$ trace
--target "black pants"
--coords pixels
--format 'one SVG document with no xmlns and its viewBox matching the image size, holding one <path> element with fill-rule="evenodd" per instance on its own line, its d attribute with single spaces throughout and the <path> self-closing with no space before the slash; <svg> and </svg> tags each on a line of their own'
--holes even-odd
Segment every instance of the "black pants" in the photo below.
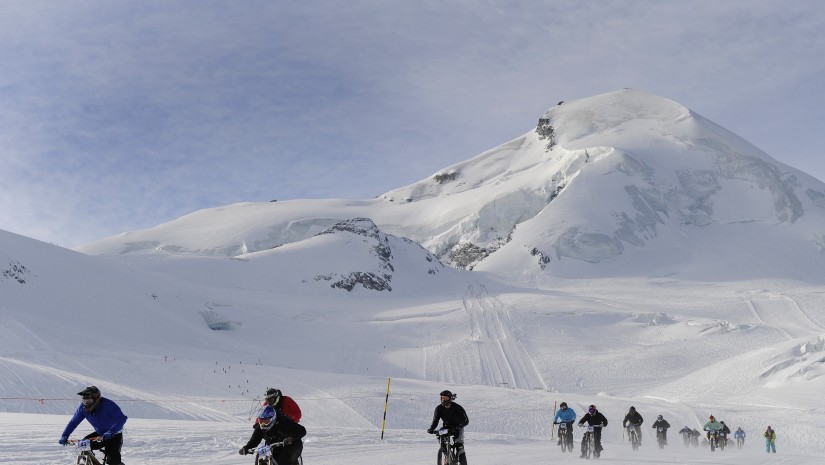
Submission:
<svg viewBox="0 0 825 465">
<path fill-rule="evenodd" d="M 119 465 L 122 463 L 121 458 L 121 451 L 123 440 L 121 432 L 112 436 L 109 440 L 103 441 L 90 441 L 90 449 L 95 450 L 104 449 L 104 456 L 105 454 L 107 464 L 112 465 Z M 102 436 L 95 432 L 85 436 L 84 439 L 88 439 Z"/>
<path fill-rule="evenodd" d="M 278 465 L 298 465 L 298 458 L 302 455 L 303 444 L 299 441 L 296 442 L 288 446 L 281 448 L 272 448 L 273 458 L 274 462 Z"/>
</svg>

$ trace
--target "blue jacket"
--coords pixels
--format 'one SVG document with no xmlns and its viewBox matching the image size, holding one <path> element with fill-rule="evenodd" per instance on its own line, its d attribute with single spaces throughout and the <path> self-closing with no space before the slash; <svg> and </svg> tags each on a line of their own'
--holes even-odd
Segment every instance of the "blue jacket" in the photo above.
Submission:
<svg viewBox="0 0 825 465">
<path fill-rule="evenodd" d="M 78 408 L 64 430 L 63 436 L 68 437 L 85 418 L 100 436 L 107 432 L 114 434 L 121 432 L 127 420 L 127 416 L 123 414 L 121 410 L 116 403 L 106 398 L 101 398 L 98 406 L 91 412 L 86 411 L 82 403 Z"/>
<path fill-rule="evenodd" d="M 574 422 L 576 418 L 576 414 L 573 409 L 568 407 L 566 411 L 559 409 L 556 413 L 553 422 L 555 423 L 566 422 L 571 423 L 569 422 Z"/>
</svg>

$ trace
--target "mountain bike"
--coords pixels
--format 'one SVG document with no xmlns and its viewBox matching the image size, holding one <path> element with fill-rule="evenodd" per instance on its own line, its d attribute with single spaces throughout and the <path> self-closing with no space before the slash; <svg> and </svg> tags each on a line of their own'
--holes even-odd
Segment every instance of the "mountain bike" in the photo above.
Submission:
<svg viewBox="0 0 825 465">
<path fill-rule="evenodd" d="M 713 430 L 709 432 L 709 440 L 710 450 L 713 452 L 717 448 L 724 449 L 724 441 L 719 431 Z"/>
<path fill-rule="evenodd" d="M 574 447 L 573 435 L 572 430 L 572 422 L 560 422 L 558 427 L 558 431 L 559 443 L 562 452 L 572 452 Z"/>
<path fill-rule="evenodd" d="M 637 450 L 641 443 L 638 430 L 639 425 L 630 424 L 627 427 L 629 437 L 631 444 L 633 450 Z"/>
<path fill-rule="evenodd" d="M 105 465 L 107 461 L 105 454 L 105 449 L 99 449 L 104 453 L 104 457 L 102 461 L 98 460 L 91 448 L 92 441 L 100 441 L 103 439 L 99 437 L 93 437 L 93 438 L 77 440 L 70 440 L 69 443 L 74 444 L 76 447 L 78 454 L 76 465 Z"/>
<path fill-rule="evenodd" d="M 255 453 L 255 458 L 254 465 L 276 465 L 275 458 L 274 460 L 272 448 L 279 448 L 284 447 L 287 445 L 282 441 L 276 443 L 259 445 L 257 448 L 252 448 L 247 450 L 248 453 Z M 297 465 L 303 465 L 302 456 L 299 456 L 297 460 Z"/>
<path fill-rule="evenodd" d="M 455 443 L 455 434 L 452 434 L 449 428 L 442 428 L 432 433 L 436 435 L 440 445 L 438 453 L 437 465 L 461 465 L 461 451 L 458 444 Z"/>
<path fill-rule="evenodd" d="M 690 434 L 692 435 L 690 439 L 691 443 L 694 447 L 698 447 L 699 445 L 699 438 L 700 434 L 698 432 Z"/>
<path fill-rule="evenodd" d="M 600 451 L 596 449 L 595 440 L 595 432 L 596 428 L 600 428 L 604 425 L 588 425 L 585 433 L 582 438 L 582 456 L 587 459 L 590 459 L 591 455 L 595 458 L 600 458 Z"/>
<path fill-rule="evenodd" d="M 736 438 L 737 448 L 741 449 L 743 446 L 746 438 L 739 436 L 737 437 Z"/>
<path fill-rule="evenodd" d="M 661 427 L 662 426 L 658 427 L 656 432 L 657 436 L 657 441 L 660 449 L 663 449 L 666 444 L 666 434 L 667 428 Z"/>
</svg>

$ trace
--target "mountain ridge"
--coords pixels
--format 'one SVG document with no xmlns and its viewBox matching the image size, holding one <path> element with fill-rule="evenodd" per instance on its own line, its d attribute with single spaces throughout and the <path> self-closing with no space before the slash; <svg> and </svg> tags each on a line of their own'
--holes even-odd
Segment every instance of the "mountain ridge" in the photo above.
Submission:
<svg viewBox="0 0 825 465">
<path fill-rule="evenodd" d="M 594 268 L 587 265 L 621 261 L 628 273 L 665 273 L 653 270 L 640 258 L 635 265 L 626 257 L 643 257 L 647 249 L 662 250 L 672 246 L 675 237 L 702 236 L 702 228 L 752 224 L 756 230 L 791 224 L 788 236 L 779 240 L 795 244 L 787 262 L 821 253 L 825 235 L 825 184 L 780 163 L 746 141 L 674 101 L 635 90 L 624 89 L 551 107 L 540 119 L 536 129 L 470 159 L 439 170 L 430 177 L 369 200 L 298 200 L 269 203 L 245 203 L 199 211 L 148 230 L 133 231 L 76 248 L 90 254 L 162 253 L 233 256 L 302 241 L 340 221 L 363 217 L 371 219 L 382 231 L 416 241 L 448 265 L 502 274 L 547 274 L 572 277 L 581 276 L 589 270 L 601 276 L 616 266 Z M 750 242 L 731 240 L 726 246 L 738 257 L 758 252 Z M 698 268 L 709 257 L 699 256 L 687 268 Z M 744 277 L 755 277 L 752 267 L 744 266 Z M 237 223 L 223 220 L 229 214 Z M 734 226 L 730 234 L 741 234 Z"/>
</svg>

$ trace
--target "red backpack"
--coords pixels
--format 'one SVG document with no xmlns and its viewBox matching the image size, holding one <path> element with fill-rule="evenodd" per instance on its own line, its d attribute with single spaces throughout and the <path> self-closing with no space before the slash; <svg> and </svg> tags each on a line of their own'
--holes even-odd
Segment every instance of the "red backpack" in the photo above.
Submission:
<svg viewBox="0 0 825 465">
<path fill-rule="evenodd" d="M 296 402 L 290 397 L 284 395 L 281 399 L 280 403 L 281 410 L 295 422 L 298 423 L 302 416 L 301 410 Z"/>
<path fill-rule="evenodd" d="M 280 410 L 289 417 L 296 423 L 298 423 L 302 417 L 302 413 L 297 403 L 291 397 L 283 395 L 280 400 Z M 266 407 L 268 404 L 265 400 L 262 404 L 262 407 Z M 255 423 L 258 423 L 259 418 L 255 418 Z"/>
</svg>

